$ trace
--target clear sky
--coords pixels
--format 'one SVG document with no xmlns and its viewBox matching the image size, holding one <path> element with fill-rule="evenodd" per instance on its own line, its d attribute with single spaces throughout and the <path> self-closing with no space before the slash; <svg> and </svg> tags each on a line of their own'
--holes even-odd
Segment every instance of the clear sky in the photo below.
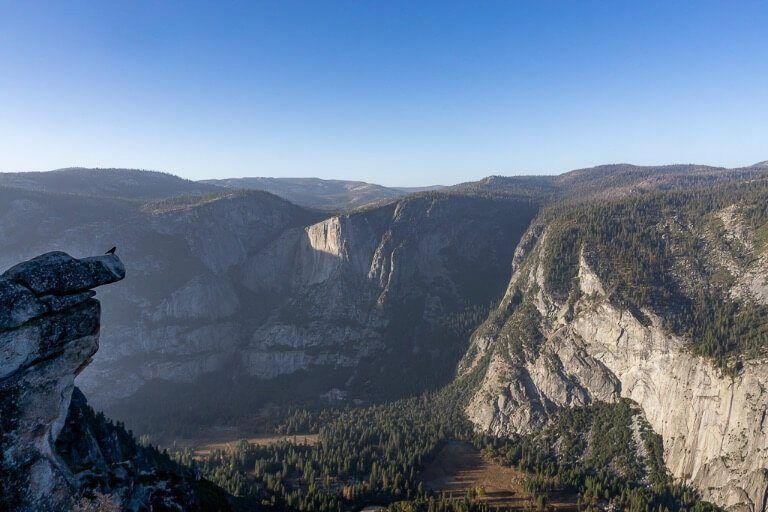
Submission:
<svg viewBox="0 0 768 512">
<path fill-rule="evenodd" d="M 308 176 L 364 180 L 390 185 L 448 184 L 494 174 L 553 173 L 603 163 L 704 163 L 734 167 L 768 159 L 768 2 L 754 0 L 629 2 L 523 1 L 280 1 L 268 2 L 0 1 L 0 171 L 45 170 L 68 166 L 131 167 L 164 170 L 194 179 L 237 176 Z"/>
</svg>

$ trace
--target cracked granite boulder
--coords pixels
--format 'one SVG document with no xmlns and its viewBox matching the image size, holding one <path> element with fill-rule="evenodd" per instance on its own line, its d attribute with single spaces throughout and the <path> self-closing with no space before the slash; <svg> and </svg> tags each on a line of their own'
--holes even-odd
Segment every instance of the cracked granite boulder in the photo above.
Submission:
<svg viewBox="0 0 768 512">
<path fill-rule="evenodd" d="M 100 305 L 88 290 L 93 287 L 118 281 L 126 275 L 119 257 L 108 255 L 79 260 L 60 252 L 46 254 L 15 266 L 0 277 L 0 445 L 2 456 L 0 463 L 0 498 L 4 510 L 65 510 L 71 505 L 76 487 L 75 478 L 52 447 L 66 420 L 76 376 L 88 364 L 98 348 Z"/>
<path fill-rule="evenodd" d="M 125 269 L 119 258 L 113 255 L 76 259 L 62 252 L 51 252 L 15 266 L 0 276 L 0 489 L 0 510 L 27 512 L 67 511 L 99 492 L 107 495 L 124 511 L 226 511 L 230 509 L 226 493 L 180 466 L 153 448 L 141 446 L 121 425 L 115 425 L 89 407 L 84 396 L 74 385 L 74 379 L 91 361 L 99 346 L 100 305 L 92 288 L 124 279 Z"/>
<path fill-rule="evenodd" d="M 0 399 L 0 448 L 2 452 L 0 491 L 4 508 L 24 510 L 66 509 L 71 503 L 75 482 L 73 476 L 52 447 L 65 422 L 74 386 L 74 378 L 88 363 L 98 348 L 100 304 L 83 290 L 121 280 L 126 272 L 118 257 L 111 255 L 79 260 L 61 252 L 46 254 L 15 266 L 0 277 Z"/>
</svg>

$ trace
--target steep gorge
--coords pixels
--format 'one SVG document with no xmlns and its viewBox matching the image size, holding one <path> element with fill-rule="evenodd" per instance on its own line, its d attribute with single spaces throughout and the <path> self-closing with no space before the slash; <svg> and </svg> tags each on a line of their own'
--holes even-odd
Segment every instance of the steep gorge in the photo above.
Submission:
<svg viewBox="0 0 768 512">
<path fill-rule="evenodd" d="M 524 194 L 455 190 L 445 193 L 424 193 L 338 215 L 309 211 L 265 192 L 198 187 L 172 176 L 138 171 L 69 170 L 13 177 L 9 184 L 20 188 L 0 188 L 0 239 L 4 244 L 0 268 L 48 250 L 62 250 L 74 255 L 91 254 L 116 245 L 128 268 L 130 278 L 103 292 L 113 306 L 104 311 L 102 349 L 77 380 L 95 406 L 143 431 L 233 420 L 272 401 L 317 402 L 386 399 L 410 394 L 448 381 L 463 351 L 469 331 L 483 318 L 485 309 L 502 294 L 515 244 L 539 207 L 537 199 Z M 186 421 L 168 422 L 163 403 L 178 404 L 180 413 L 194 415 Z M 72 183 L 61 194 L 53 191 L 71 175 Z"/>
</svg>

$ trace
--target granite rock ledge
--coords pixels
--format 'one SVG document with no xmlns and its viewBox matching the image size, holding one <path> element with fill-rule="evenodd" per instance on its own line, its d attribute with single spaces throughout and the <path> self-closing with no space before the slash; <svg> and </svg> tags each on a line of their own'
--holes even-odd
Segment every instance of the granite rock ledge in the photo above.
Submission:
<svg viewBox="0 0 768 512">
<path fill-rule="evenodd" d="M 119 281 L 125 277 L 125 267 L 116 255 L 106 255 L 78 260 L 62 252 L 50 252 L 15 266 L 0 276 L 0 448 L 3 452 L 0 464 L 0 500 L 5 510 L 67 510 L 72 503 L 77 485 L 75 477 L 53 448 L 66 420 L 74 387 L 74 379 L 90 361 L 97 350 L 100 324 L 100 305 L 91 288 Z"/>
</svg>

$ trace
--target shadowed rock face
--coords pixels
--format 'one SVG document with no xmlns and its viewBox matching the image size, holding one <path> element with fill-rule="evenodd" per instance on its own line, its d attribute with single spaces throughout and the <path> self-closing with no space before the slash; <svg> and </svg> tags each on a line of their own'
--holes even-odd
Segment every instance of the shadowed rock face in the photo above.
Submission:
<svg viewBox="0 0 768 512">
<path fill-rule="evenodd" d="M 2 455 L 0 462 L 0 507 L 4 510 L 65 510 L 71 507 L 76 485 L 74 476 L 53 448 L 67 417 L 76 375 L 88 364 L 98 348 L 100 307 L 89 288 L 122 280 L 126 271 L 118 257 L 111 255 L 76 260 L 63 252 L 48 253 L 13 267 L 0 278 L 0 448 Z"/>
<path fill-rule="evenodd" d="M 19 284 L 4 278 L 0 278 L 0 328 L 5 329 L 17 327 L 31 319 L 46 312 L 45 306 L 30 290 Z"/>
<path fill-rule="evenodd" d="M 458 319 L 483 307 L 503 292 L 515 243 L 538 209 L 534 203 L 515 199 L 441 194 L 429 194 L 366 210 L 302 224 L 296 215 L 269 221 L 286 206 L 215 202 L 185 210 L 158 213 L 150 223 L 159 230 L 175 233 L 173 245 L 158 235 L 153 241 L 115 242 L 124 249 L 130 278 L 104 292 L 111 306 L 104 311 L 102 346 L 93 363 L 78 378 L 78 384 L 95 407 L 128 423 L 134 431 L 153 434 L 228 417 L 237 419 L 269 402 L 316 403 L 340 390 L 348 402 L 387 399 L 411 394 L 449 380 L 466 343 Z M 173 248 L 163 253 L 152 252 L 163 247 Z M 169 406 L 184 418 L 169 414 Z"/>
</svg>

